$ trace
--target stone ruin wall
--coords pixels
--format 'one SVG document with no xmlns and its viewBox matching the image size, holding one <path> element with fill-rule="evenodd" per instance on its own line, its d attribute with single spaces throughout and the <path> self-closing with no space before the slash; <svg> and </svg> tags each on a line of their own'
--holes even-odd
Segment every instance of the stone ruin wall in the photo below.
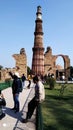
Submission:
<svg viewBox="0 0 73 130">
<path fill-rule="evenodd" d="M 44 73 L 45 75 L 48 74 L 46 75 L 50 74 L 54 74 L 55 76 L 56 65 L 55 67 L 55 62 L 56 56 L 53 56 L 52 53 L 52 49 L 48 47 L 47 50 L 44 55 L 44 68 L 45 72 Z"/>
<path fill-rule="evenodd" d="M 10 71 L 14 73 L 16 70 L 15 68 L 10 69 L 12 68 L 6 68 L 1 70 L 0 71 L 0 81 L 10 80 L 11 78 L 9 75 L 9 73 Z"/>
<path fill-rule="evenodd" d="M 15 67 L 13 68 L 8 68 L 0 70 L 0 81 L 3 81 L 11 79 L 11 76 L 9 76 L 9 71 L 11 71 L 13 73 L 17 71 L 19 72 L 20 76 L 21 77 L 23 73 L 24 73 L 27 78 L 27 59 L 26 55 L 25 50 L 23 47 L 20 51 L 20 54 L 13 54 L 13 59 L 14 57 L 16 64 L 15 62 Z"/>
<path fill-rule="evenodd" d="M 54 74 L 55 78 L 56 76 L 56 70 L 60 70 L 62 68 L 59 68 L 56 64 L 56 60 L 58 56 L 62 56 L 62 57 L 64 61 L 64 66 L 65 64 L 64 68 L 65 67 L 64 69 L 67 71 L 65 71 L 67 78 L 70 74 L 70 71 L 65 69 L 67 69 L 67 67 L 70 67 L 70 60 L 68 56 L 66 55 L 52 55 L 52 49 L 49 47 L 47 47 L 47 49 L 44 55 L 44 75 L 47 74 L 47 76 L 50 72 L 50 74 Z M 9 71 L 13 72 L 14 73 L 16 71 L 18 71 L 21 77 L 23 73 L 24 73 L 27 78 L 27 57 L 25 51 L 25 49 L 23 48 L 21 49 L 19 54 L 13 54 L 13 59 L 14 57 L 16 64 L 15 62 L 15 67 L 13 68 L 9 68 L 0 70 L 0 81 L 5 81 L 7 79 L 11 79 L 11 77 L 9 75 Z"/>
<path fill-rule="evenodd" d="M 66 78 L 68 78 L 70 75 L 70 70 L 66 68 L 70 67 L 70 60 L 68 56 L 66 55 L 61 55 L 63 54 L 59 55 L 52 55 L 52 49 L 49 47 L 47 47 L 47 49 L 44 55 L 44 71 L 45 69 L 44 75 L 48 74 L 47 75 L 50 73 L 50 74 L 54 74 L 55 78 L 56 76 L 56 70 L 61 70 L 62 68 L 61 67 L 56 65 L 56 58 L 57 60 L 58 56 L 61 56 L 63 58 L 64 64 L 64 69 L 63 70 L 65 73 Z"/>
<path fill-rule="evenodd" d="M 20 75 L 21 77 L 23 73 L 27 78 L 27 61 L 26 54 L 24 49 L 23 47 L 20 51 L 20 54 L 14 54 L 13 56 L 16 62 L 16 67 Z"/>
</svg>

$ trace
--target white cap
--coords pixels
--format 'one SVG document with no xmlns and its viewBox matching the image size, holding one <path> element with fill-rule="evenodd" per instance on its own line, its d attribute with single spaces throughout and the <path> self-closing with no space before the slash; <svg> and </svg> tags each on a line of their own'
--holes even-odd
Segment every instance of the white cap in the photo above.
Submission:
<svg viewBox="0 0 73 130">
<path fill-rule="evenodd" d="M 13 74 L 15 75 L 19 78 L 20 78 L 19 74 L 20 73 L 16 72 Z"/>
</svg>

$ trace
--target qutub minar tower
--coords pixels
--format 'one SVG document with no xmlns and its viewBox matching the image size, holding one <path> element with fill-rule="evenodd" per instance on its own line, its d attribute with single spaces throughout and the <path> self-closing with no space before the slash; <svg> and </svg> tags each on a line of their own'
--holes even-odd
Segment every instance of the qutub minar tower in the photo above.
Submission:
<svg viewBox="0 0 73 130">
<path fill-rule="evenodd" d="M 32 62 L 32 72 L 35 74 L 39 74 L 43 75 L 44 73 L 44 53 L 43 42 L 43 38 L 42 23 L 42 18 L 41 7 L 39 6 L 38 5 L 37 10 L 35 24 L 34 40 L 34 47 L 32 49 L 33 53 Z"/>
</svg>

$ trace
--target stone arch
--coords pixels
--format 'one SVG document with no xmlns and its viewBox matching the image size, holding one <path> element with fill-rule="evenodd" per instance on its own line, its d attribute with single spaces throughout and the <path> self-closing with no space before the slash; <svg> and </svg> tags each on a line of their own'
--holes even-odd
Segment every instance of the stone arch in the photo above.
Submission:
<svg viewBox="0 0 73 130">
<path fill-rule="evenodd" d="M 70 74 L 70 70 L 68 69 L 70 66 L 70 60 L 68 56 L 67 55 L 59 54 L 57 56 L 56 54 L 56 59 L 60 56 L 63 58 L 64 64 L 64 69 L 62 70 L 65 75 L 66 79 L 67 77 L 67 80 Z M 56 62 L 56 60 L 54 61 Z"/>
<path fill-rule="evenodd" d="M 66 55 L 60 54 L 56 55 L 52 55 L 52 51 L 51 47 L 47 47 L 47 49 L 44 55 L 44 75 L 49 74 L 49 73 L 52 74 L 53 73 L 56 79 L 56 71 L 59 70 L 60 72 L 59 66 L 58 68 L 56 64 L 56 60 L 60 55 L 63 59 L 64 63 L 64 69 L 61 71 L 65 73 L 65 77 L 68 78 L 70 75 L 70 70 L 68 69 L 70 66 L 70 60 L 68 56 Z"/>
<path fill-rule="evenodd" d="M 56 61 L 56 65 L 59 65 L 61 69 L 62 68 L 63 70 L 65 62 L 65 61 L 61 55 L 57 56 L 55 63 Z"/>
<path fill-rule="evenodd" d="M 56 56 L 56 60 L 60 55 L 63 59 L 64 63 L 64 69 L 67 69 L 70 65 L 70 60 L 68 56 L 67 55 L 59 54 L 57 55 Z"/>
</svg>

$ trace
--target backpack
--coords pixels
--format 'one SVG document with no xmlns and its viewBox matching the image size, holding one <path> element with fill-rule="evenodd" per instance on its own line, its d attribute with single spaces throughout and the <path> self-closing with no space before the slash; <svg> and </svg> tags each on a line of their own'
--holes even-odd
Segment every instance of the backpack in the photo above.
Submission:
<svg viewBox="0 0 73 130">
<path fill-rule="evenodd" d="M 5 98 L 0 98 L 0 106 L 6 106 L 6 102 Z"/>
</svg>

